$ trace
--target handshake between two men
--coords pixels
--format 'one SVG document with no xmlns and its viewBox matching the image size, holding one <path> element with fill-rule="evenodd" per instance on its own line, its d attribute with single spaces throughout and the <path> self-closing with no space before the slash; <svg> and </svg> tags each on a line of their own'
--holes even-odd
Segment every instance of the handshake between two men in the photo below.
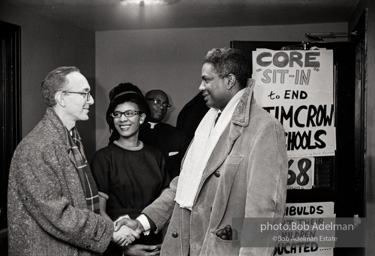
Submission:
<svg viewBox="0 0 375 256">
<path fill-rule="evenodd" d="M 114 222 L 115 226 L 113 237 L 112 241 L 119 246 L 123 247 L 125 252 L 127 252 L 127 255 L 159 255 L 160 253 L 161 244 L 157 245 L 147 245 L 137 244 L 131 245 L 136 239 L 140 238 L 141 234 L 146 231 L 140 221 L 131 219 L 127 215 L 120 218 Z"/>
</svg>

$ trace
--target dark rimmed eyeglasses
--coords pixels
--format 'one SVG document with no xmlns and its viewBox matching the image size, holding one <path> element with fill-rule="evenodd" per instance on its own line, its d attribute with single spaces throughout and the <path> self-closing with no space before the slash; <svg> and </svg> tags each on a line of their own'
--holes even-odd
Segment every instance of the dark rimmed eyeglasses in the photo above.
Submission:
<svg viewBox="0 0 375 256">
<path fill-rule="evenodd" d="M 129 110 L 123 112 L 119 111 L 114 111 L 114 112 L 110 114 L 113 118 L 121 118 L 122 114 L 123 115 L 128 118 L 132 117 L 141 113 L 142 113 L 141 111 Z"/>
<path fill-rule="evenodd" d="M 66 91 L 62 91 L 62 93 L 78 94 L 83 95 L 86 99 L 86 101 L 89 101 L 92 96 L 90 91 L 86 92 L 80 92 Z"/>
<path fill-rule="evenodd" d="M 173 106 L 167 102 L 163 102 L 160 100 L 152 98 L 144 98 L 149 101 L 153 101 L 154 106 L 155 105 L 162 106 L 165 108 L 169 108 Z"/>
</svg>

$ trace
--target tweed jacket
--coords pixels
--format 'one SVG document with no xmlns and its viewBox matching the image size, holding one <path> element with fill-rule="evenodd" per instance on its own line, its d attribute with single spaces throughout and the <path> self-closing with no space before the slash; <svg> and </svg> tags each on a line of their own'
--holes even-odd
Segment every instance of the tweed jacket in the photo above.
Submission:
<svg viewBox="0 0 375 256">
<path fill-rule="evenodd" d="M 268 256 L 272 254 L 274 247 L 241 247 L 239 240 L 222 240 L 216 236 L 216 232 L 232 222 L 232 217 L 245 218 L 271 218 L 282 217 L 285 208 L 288 168 L 284 129 L 278 121 L 258 105 L 253 98 L 252 87 L 247 87 L 237 106 L 230 122 L 220 138 L 205 168 L 196 199 L 191 211 L 180 207 L 174 200 L 178 181 L 178 176 L 171 183 L 169 189 L 163 192 L 161 196 L 143 211 L 155 224 L 159 231 L 171 216 L 169 227 L 162 248 L 161 255 L 192 255 L 211 255 L 218 256 L 239 255 Z"/>
<path fill-rule="evenodd" d="M 80 255 L 84 256 L 101 254 L 107 248 L 113 233 L 113 223 L 90 211 L 86 207 L 85 195 L 77 172 L 68 155 L 65 127 L 52 108 L 48 108 L 44 117 L 36 126 L 21 142 L 15 150 L 10 169 L 8 191 L 8 217 L 9 239 L 9 256 L 43 256 Z"/>
</svg>

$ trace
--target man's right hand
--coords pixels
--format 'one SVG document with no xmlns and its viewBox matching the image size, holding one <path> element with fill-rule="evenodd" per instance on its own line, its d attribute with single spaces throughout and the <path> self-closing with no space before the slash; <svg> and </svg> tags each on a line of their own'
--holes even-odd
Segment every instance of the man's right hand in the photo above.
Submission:
<svg viewBox="0 0 375 256">
<path fill-rule="evenodd" d="M 129 218 L 124 218 L 116 222 L 115 225 L 115 231 L 119 230 L 121 227 L 122 226 L 124 225 L 134 230 L 138 233 L 140 234 L 144 232 L 145 231 L 143 226 L 138 220 L 134 220 Z"/>
</svg>

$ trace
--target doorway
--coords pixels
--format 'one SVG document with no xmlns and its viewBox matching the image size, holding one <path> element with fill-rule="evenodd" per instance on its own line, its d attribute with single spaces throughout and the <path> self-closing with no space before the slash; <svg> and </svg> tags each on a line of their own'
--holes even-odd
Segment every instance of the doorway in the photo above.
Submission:
<svg viewBox="0 0 375 256">
<path fill-rule="evenodd" d="M 9 169 L 12 156 L 15 149 L 21 138 L 21 116 L 20 61 L 20 27 L 6 22 L 0 21 L 0 37 L 1 41 L 0 46 L 0 65 L 1 71 L 0 75 L 1 87 L 0 94 L 1 110 L 0 114 L 1 126 L 1 150 L 0 189 L 0 255 L 7 255 L 7 215 L 6 211 L 7 207 L 7 189 Z"/>
</svg>

